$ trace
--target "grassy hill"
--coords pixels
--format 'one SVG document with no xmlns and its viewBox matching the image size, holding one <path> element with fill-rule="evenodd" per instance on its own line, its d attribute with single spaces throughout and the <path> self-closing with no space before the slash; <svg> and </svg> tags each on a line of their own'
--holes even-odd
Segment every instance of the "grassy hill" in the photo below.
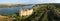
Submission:
<svg viewBox="0 0 60 21">
<path fill-rule="evenodd" d="M 59 14 L 60 10 L 59 6 L 60 8 L 59 4 L 38 4 L 35 6 L 33 6 L 34 11 L 32 15 L 29 17 L 23 20 L 20 21 L 59 21 L 60 19 L 60 12 Z"/>
<path fill-rule="evenodd" d="M 31 16 L 28 17 L 28 18 L 25 18 L 24 17 L 22 18 L 20 16 L 17 16 L 17 15 L 11 15 L 12 16 L 6 15 L 7 16 L 10 17 L 10 18 L 7 18 L 11 20 L 10 18 L 17 18 L 12 20 L 12 21 L 60 21 L 60 6 L 59 6 L 60 4 L 37 4 L 35 6 L 33 6 L 33 8 L 34 10 Z M 3 16 L 5 16 L 4 14 Z M 24 18 L 24 19 L 23 18 Z"/>
</svg>

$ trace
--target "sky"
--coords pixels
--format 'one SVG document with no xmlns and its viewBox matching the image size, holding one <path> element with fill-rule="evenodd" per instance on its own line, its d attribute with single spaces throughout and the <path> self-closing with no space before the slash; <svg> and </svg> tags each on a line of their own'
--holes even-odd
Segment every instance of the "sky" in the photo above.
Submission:
<svg viewBox="0 0 60 21">
<path fill-rule="evenodd" d="M 35 4 L 46 3 L 60 3 L 60 0 L 0 0 L 0 4 L 12 4 L 10 3 L 15 4 Z"/>
</svg>

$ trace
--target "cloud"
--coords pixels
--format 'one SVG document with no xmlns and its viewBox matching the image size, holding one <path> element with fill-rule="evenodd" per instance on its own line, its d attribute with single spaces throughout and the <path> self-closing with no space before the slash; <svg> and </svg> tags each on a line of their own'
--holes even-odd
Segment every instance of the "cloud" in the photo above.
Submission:
<svg viewBox="0 0 60 21">
<path fill-rule="evenodd" d="M 24 4 L 36 4 L 47 3 L 60 3 L 60 0 L 19 0 L 19 3 Z"/>
<path fill-rule="evenodd" d="M 60 3 L 60 0 L 0 0 L 0 3 L 11 3 L 22 4 L 36 4 L 47 3 Z"/>
</svg>

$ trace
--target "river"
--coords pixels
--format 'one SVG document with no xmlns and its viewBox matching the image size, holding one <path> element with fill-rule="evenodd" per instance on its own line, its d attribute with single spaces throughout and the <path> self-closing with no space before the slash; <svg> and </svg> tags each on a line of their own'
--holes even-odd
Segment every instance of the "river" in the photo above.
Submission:
<svg viewBox="0 0 60 21">
<path fill-rule="evenodd" d="M 21 8 L 27 9 L 30 8 L 31 8 L 35 5 L 28 5 L 30 6 L 25 6 L 21 7 L 21 6 L 13 8 L 0 8 L 0 14 L 11 14 L 18 13 Z"/>
</svg>

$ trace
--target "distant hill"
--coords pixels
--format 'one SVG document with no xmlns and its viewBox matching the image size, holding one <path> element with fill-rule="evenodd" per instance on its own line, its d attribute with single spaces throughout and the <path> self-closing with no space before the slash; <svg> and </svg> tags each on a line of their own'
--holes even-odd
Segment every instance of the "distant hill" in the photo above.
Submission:
<svg viewBox="0 0 60 21">
<path fill-rule="evenodd" d="M 0 4 L 0 8 L 8 8 L 15 7 L 24 6 L 28 6 L 32 4 Z"/>
</svg>

